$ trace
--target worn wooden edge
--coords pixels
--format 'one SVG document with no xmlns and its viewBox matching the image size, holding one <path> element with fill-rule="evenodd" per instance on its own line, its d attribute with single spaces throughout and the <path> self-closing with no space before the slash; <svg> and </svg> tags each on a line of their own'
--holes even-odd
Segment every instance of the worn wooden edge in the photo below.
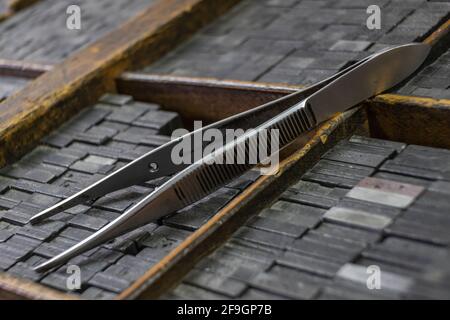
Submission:
<svg viewBox="0 0 450 320">
<path fill-rule="evenodd" d="M 41 299 L 56 300 L 70 300 L 79 299 L 76 296 L 58 291 L 50 288 L 24 279 L 20 279 L 5 273 L 0 272 L 0 300 L 25 299 L 36 299 L 43 300 Z"/>
<path fill-rule="evenodd" d="M 197 119 L 214 120 L 233 114 L 236 108 L 253 107 L 306 87 L 302 85 L 295 85 L 232 80 L 221 80 L 213 78 L 191 77 L 151 74 L 134 72 L 123 72 L 116 80 L 117 90 L 121 93 L 132 95 L 136 100 L 149 101 L 163 105 L 166 109 L 179 112 L 186 119 Z M 53 65 L 39 63 L 28 61 L 5 59 L 0 59 L 0 75 L 33 79 L 52 69 Z M 217 99 L 218 95 L 228 97 L 227 92 L 238 92 L 239 96 L 233 97 L 231 101 L 227 99 Z"/>
<path fill-rule="evenodd" d="M 32 62 L 32 61 L 17 60 L 9 59 L 0 59 L 0 76 L 7 76 L 25 78 L 30 79 L 34 79 L 48 71 L 50 71 L 53 67 L 53 65 Z"/>
<path fill-rule="evenodd" d="M 139 72 L 123 72 L 116 80 L 117 92 L 130 95 L 136 100 L 162 104 L 165 109 L 179 112 L 183 117 L 188 118 L 216 120 L 222 119 L 227 115 L 242 111 L 281 97 L 285 95 L 308 87 L 303 85 L 292 85 L 280 83 L 256 82 L 227 79 L 223 80 L 214 78 L 164 75 L 165 74 L 151 74 Z M 53 65 L 21 60 L 0 59 L 0 75 L 27 78 L 33 79 L 52 69 Z M 431 107 L 440 106 L 447 107 L 450 103 L 450 99 L 437 99 L 425 97 L 400 95 L 400 94 L 379 94 L 373 101 L 389 104 L 413 104 Z M 222 96 L 226 99 L 216 99 Z M 226 110 L 233 107 L 233 111 Z"/>
<path fill-rule="evenodd" d="M 237 0 L 222 1 L 218 0 L 159 0 L 146 10 L 94 43 L 79 51 L 47 72 L 37 78 L 17 93 L 9 97 L 0 104 L 0 166 L 23 154 L 44 135 L 66 120 L 78 110 L 93 103 L 104 93 L 115 88 L 114 78 L 125 70 L 144 66 L 156 60 L 191 35 L 202 26 L 231 7 Z"/>
<path fill-rule="evenodd" d="M 367 105 L 367 109 L 371 133 L 372 136 L 379 138 L 403 142 L 410 144 L 416 144 L 450 149 L 450 100 L 446 99 L 420 98 L 403 97 L 396 95 L 386 95 L 388 94 L 374 98 Z"/>
<path fill-rule="evenodd" d="M 4 12 L 0 12 L 0 23 L 7 19 L 7 18 L 11 16 L 11 12 L 12 11 L 8 10 Z"/>
<path fill-rule="evenodd" d="M 343 138 L 358 130 L 365 130 L 366 117 L 363 108 L 356 108 L 345 113 L 339 114 L 316 129 L 307 141 L 301 148 L 296 148 L 295 152 L 280 162 L 278 174 L 262 176 L 237 196 L 209 220 L 149 270 L 139 279 L 117 297 L 119 299 L 153 299 L 158 298 L 178 283 L 187 272 L 203 257 L 221 244 L 249 218 L 257 213 L 271 202 L 318 160 L 323 153 Z"/>
<path fill-rule="evenodd" d="M 439 24 L 436 30 L 433 32 L 423 40 L 423 43 L 427 43 L 432 47 L 426 61 L 427 65 L 429 65 L 450 49 L 450 13 L 448 13 L 446 20 Z"/>
<path fill-rule="evenodd" d="M 178 112 L 187 119 L 206 119 L 210 121 L 215 121 L 281 97 L 287 94 L 306 88 L 305 86 L 243 81 L 193 77 L 161 75 L 127 72 L 117 79 L 118 93 L 129 94 L 138 100 L 159 103 L 167 109 Z M 374 101 L 378 103 L 411 105 L 438 106 L 444 107 L 450 105 L 450 99 L 436 99 L 423 97 L 407 96 L 396 94 L 381 94 L 367 103 Z"/>
<path fill-rule="evenodd" d="M 15 12 L 22 10 L 40 1 L 41 0 L 10 0 L 10 8 Z"/>
<path fill-rule="evenodd" d="M 396 94 L 381 94 L 368 101 L 371 101 L 377 103 L 383 103 L 391 105 L 404 104 L 412 104 L 424 107 L 425 108 L 443 108 L 445 109 L 450 108 L 450 99 L 437 99 L 433 98 L 425 97 L 405 96 Z"/>
<path fill-rule="evenodd" d="M 234 89 L 253 94 L 254 93 L 280 93 L 285 94 L 293 92 L 305 87 L 304 85 L 296 85 L 279 83 L 247 81 L 239 80 L 225 79 L 221 80 L 216 78 L 206 77 L 196 77 L 178 76 L 162 74 L 152 74 L 140 72 L 125 72 L 117 78 L 116 82 L 125 82 L 123 83 L 132 89 L 134 89 L 126 83 L 129 82 L 135 82 L 139 86 L 140 81 L 151 84 L 158 85 L 183 85 L 189 88 L 192 87 L 221 88 Z"/>
<path fill-rule="evenodd" d="M 9 18 L 17 12 L 41 0 L 11 0 L 9 1 L 8 2 L 8 6 L 7 11 L 2 14 L 1 12 L 0 14 L 0 22 Z"/>
</svg>

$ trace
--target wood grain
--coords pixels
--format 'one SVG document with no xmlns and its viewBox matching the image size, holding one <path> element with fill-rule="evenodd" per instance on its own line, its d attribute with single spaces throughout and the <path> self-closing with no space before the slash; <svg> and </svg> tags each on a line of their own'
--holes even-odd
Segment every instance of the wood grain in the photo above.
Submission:
<svg viewBox="0 0 450 320">
<path fill-rule="evenodd" d="M 39 299 L 62 300 L 69 300 L 78 299 L 74 295 L 62 293 L 56 290 L 51 289 L 36 283 L 22 279 L 17 278 L 4 273 L 0 273 L 0 300 L 21 299 Z"/>
<path fill-rule="evenodd" d="M 7 3 L 7 11 L 2 13 L 1 11 L 0 13 L 0 22 L 10 17 L 19 11 L 39 1 L 40 0 L 9 0 Z"/>
<path fill-rule="evenodd" d="M 407 97 L 396 95 L 385 94 L 377 97 L 366 104 L 372 137 L 404 142 L 410 144 L 416 144 L 437 147 L 450 148 L 450 100 L 446 99 L 421 98 L 417 97 Z"/>
</svg>

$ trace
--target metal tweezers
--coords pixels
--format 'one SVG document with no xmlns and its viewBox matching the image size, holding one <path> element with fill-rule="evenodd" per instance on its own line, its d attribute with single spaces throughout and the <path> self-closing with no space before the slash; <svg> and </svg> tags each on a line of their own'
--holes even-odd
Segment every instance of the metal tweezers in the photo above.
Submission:
<svg viewBox="0 0 450 320">
<path fill-rule="evenodd" d="M 425 44 L 412 43 L 384 50 L 366 57 L 332 76 L 309 87 L 276 100 L 193 131 L 169 142 L 149 152 L 81 191 L 32 217 L 30 223 L 35 224 L 57 213 L 79 204 L 95 200 L 106 194 L 117 190 L 165 176 L 172 177 L 120 216 L 101 229 L 72 247 L 35 268 L 39 273 L 69 261 L 73 257 L 128 232 L 183 208 L 201 199 L 254 167 L 255 163 L 216 163 L 212 160 L 233 152 L 249 153 L 249 141 L 262 130 L 279 129 L 279 148 L 283 147 L 337 113 L 342 112 L 400 83 L 413 73 L 424 61 L 431 48 Z M 192 164 L 174 164 L 171 160 L 171 150 L 185 138 L 192 137 L 212 128 L 224 131 L 228 129 L 252 129 Z M 268 150 L 269 156 L 278 150 Z M 195 147 L 190 152 L 195 153 Z"/>
</svg>

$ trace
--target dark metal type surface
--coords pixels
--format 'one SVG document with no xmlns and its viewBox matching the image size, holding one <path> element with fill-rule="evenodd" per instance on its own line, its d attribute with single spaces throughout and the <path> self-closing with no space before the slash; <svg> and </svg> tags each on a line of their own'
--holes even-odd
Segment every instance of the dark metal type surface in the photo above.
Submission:
<svg viewBox="0 0 450 320">
<path fill-rule="evenodd" d="M 378 50 L 404 43 L 421 41 L 450 17 L 450 3 L 446 1 L 436 1 L 418 0 L 413 1 L 391 0 L 374 0 L 369 4 L 379 6 L 382 13 L 381 29 L 369 30 L 366 25 L 368 3 L 364 1 L 334 0 L 307 1 L 287 0 L 275 1 L 244 0 L 228 13 L 196 34 L 193 38 L 180 46 L 155 63 L 141 70 L 152 74 L 168 74 L 176 76 L 207 77 L 276 83 L 284 83 L 308 85 L 324 79 L 354 62 Z M 402 94 L 446 98 L 450 97 L 449 84 L 449 73 L 445 65 L 445 60 L 441 60 L 408 85 L 408 90 L 396 91 Z"/>
</svg>

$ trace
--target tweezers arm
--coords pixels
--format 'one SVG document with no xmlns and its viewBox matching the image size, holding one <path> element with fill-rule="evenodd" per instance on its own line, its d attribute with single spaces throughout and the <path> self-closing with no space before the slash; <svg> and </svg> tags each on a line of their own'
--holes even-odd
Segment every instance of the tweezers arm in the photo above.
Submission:
<svg viewBox="0 0 450 320">
<path fill-rule="evenodd" d="M 125 213 L 101 229 L 62 253 L 48 260 L 35 268 L 36 272 L 43 272 L 66 262 L 72 258 L 108 241 L 139 227 L 177 210 L 181 208 L 182 204 L 176 201 L 173 189 L 167 188 L 162 188 L 155 191 L 135 205 Z"/>
<path fill-rule="evenodd" d="M 316 121 L 313 112 L 309 108 L 305 100 L 243 135 L 234 141 L 227 144 L 219 150 L 210 154 L 182 172 L 171 181 L 174 189 L 179 201 L 183 202 L 186 206 L 196 201 L 213 192 L 239 176 L 264 160 L 260 155 L 262 154 L 270 157 L 277 153 L 283 148 L 302 134 L 310 130 L 316 126 Z M 267 137 L 266 141 L 261 143 L 260 136 Z M 232 159 L 232 163 L 228 163 L 228 159 Z M 260 152 L 262 147 L 266 151 Z M 239 158 L 246 159 L 239 162 Z M 257 159 L 257 161 L 249 161 L 252 159 Z M 273 143 L 275 138 L 278 143 Z"/>
<path fill-rule="evenodd" d="M 179 172 L 188 166 L 181 164 L 175 164 L 169 159 L 173 148 L 176 145 L 183 139 L 188 139 L 193 136 L 196 132 L 190 132 L 184 136 L 169 142 L 155 149 L 135 160 L 113 173 L 90 186 L 78 192 L 72 196 L 42 211 L 30 219 L 30 223 L 35 224 L 53 215 L 78 204 L 93 200 L 106 194 L 126 187 Z M 257 107 L 208 125 L 198 130 L 197 133 L 212 128 L 218 129 L 223 131 L 227 129 L 241 129 L 246 130 L 250 128 L 255 128 L 269 119 L 281 113 L 295 105 L 352 69 L 371 58 L 367 57 L 354 65 L 350 66 L 334 75 L 311 86 Z M 191 152 L 196 152 L 193 148 Z M 156 167 L 157 170 L 151 169 Z"/>
</svg>

